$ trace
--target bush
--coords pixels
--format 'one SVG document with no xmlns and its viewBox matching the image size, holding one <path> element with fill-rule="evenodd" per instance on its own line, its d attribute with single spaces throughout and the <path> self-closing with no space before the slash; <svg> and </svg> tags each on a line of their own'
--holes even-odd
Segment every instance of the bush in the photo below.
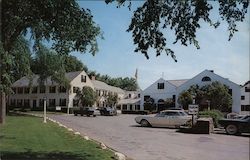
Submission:
<svg viewBox="0 0 250 160">
<path fill-rule="evenodd" d="M 204 111 L 199 112 L 199 116 L 202 117 L 209 117 L 213 118 L 213 122 L 215 127 L 218 127 L 218 120 L 222 118 L 223 118 L 223 114 L 218 110 L 209 110 L 211 111 L 206 110 Z"/>
</svg>

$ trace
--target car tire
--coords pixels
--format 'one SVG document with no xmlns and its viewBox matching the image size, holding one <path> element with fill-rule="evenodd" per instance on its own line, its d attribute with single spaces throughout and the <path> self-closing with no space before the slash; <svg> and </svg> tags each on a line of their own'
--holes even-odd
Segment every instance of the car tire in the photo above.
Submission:
<svg viewBox="0 0 250 160">
<path fill-rule="evenodd" d="M 228 125 L 227 125 L 225 129 L 227 134 L 232 135 L 236 135 L 238 132 L 238 127 L 236 125 L 232 124 Z"/>
<path fill-rule="evenodd" d="M 150 126 L 150 124 L 147 120 L 143 119 L 144 120 L 141 120 L 140 124 L 142 125 L 140 126 L 146 127 Z"/>
</svg>

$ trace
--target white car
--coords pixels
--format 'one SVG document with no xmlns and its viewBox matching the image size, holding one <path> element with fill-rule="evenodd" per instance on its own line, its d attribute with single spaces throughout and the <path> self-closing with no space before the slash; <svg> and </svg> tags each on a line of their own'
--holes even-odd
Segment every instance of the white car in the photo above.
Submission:
<svg viewBox="0 0 250 160">
<path fill-rule="evenodd" d="M 145 126 L 160 127 L 173 127 L 178 128 L 182 125 L 184 125 L 191 121 L 192 117 L 187 114 L 184 110 L 164 110 L 154 116 L 139 116 L 135 118 L 135 121 L 142 126 L 147 127 Z"/>
</svg>

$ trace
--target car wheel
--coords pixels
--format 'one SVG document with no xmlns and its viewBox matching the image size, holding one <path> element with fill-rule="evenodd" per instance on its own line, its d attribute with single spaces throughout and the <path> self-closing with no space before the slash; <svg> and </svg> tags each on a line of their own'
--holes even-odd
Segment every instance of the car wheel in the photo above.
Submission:
<svg viewBox="0 0 250 160">
<path fill-rule="evenodd" d="M 149 122 L 148 121 L 143 119 L 143 121 L 142 119 L 140 123 L 141 125 L 141 126 L 145 127 L 150 126 Z"/>
<path fill-rule="evenodd" d="M 227 126 L 226 125 L 225 131 L 226 129 L 227 134 L 234 135 L 238 133 L 238 129 L 236 125 L 231 124 Z"/>
<path fill-rule="evenodd" d="M 76 112 L 74 115 L 75 116 L 77 116 Z"/>
</svg>

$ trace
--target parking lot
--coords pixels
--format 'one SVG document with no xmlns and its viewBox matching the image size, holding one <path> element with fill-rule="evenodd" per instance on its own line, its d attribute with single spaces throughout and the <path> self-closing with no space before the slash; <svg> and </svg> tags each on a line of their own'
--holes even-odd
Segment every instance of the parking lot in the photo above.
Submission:
<svg viewBox="0 0 250 160">
<path fill-rule="evenodd" d="M 176 129 L 158 128 L 147 128 L 141 127 L 134 121 L 135 115 L 102 116 L 92 117 L 85 117 L 69 115 L 49 115 L 50 117 L 83 134 L 87 135 L 91 138 L 104 143 L 108 146 L 126 155 L 127 156 L 136 160 L 209 160 L 234 160 L 238 159 L 243 160 L 249 160 L 249 146 L 250 144 L 248 136 L 231 136 L 223 134 L 185 134 L 176 132 Z"/>
</svg>

